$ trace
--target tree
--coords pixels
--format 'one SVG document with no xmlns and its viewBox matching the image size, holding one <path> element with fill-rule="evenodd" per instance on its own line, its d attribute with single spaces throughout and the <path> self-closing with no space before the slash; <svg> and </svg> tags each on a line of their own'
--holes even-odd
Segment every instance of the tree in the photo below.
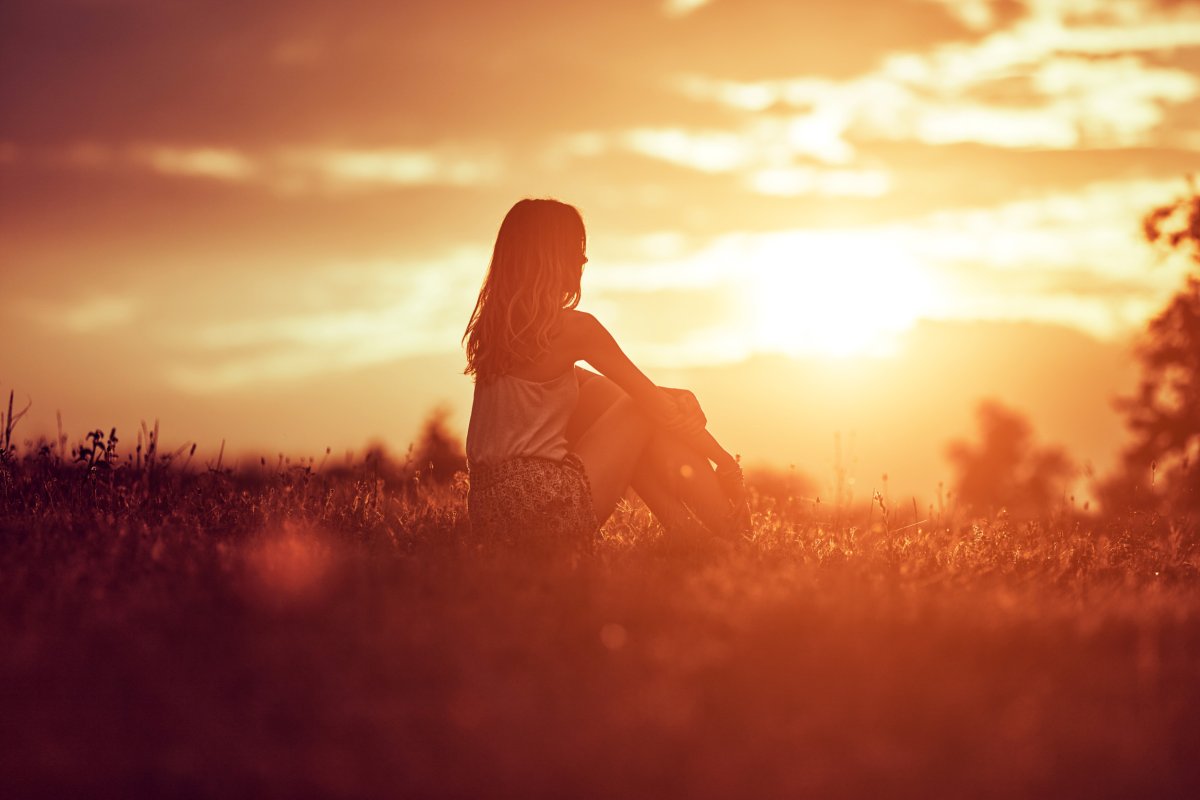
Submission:
<svg viewBox="0 0 1200 800">
<path fill-rule="evenodd" d="M 976 412 L 980 431 L 980 443 L 974 446 L 961 440 L 951 442 L 947 448 L 947 455 L 957 471 L 956 490 L 960 501 L 979 510 L 1004 508 L 1017 516 L 1030 516 L 1047 512 L 1061 495 L 1074 471 L 1072 462 L 1060 448 L 1035 446 L 1031 425 L 1025 417 L 992 399 L 979 404 Z"/>
<path fill-rule="evenodd" d="M 1188 179 L 1188 193 L 1150 211 L 1143 219 L 1143 233 L 1148 242 L 1166 256 L 1186 259 L 1189 269 L 1183 286 L 1149 324 L 1134 353 L 1141 367 L 1137 391 L 1131 396 L 1118 398 L 1116 404 L 1133 436 L 1133 441 L 1122 453 L 1120 471 L 1101 487 L 1100 495 L 1107 508 L 1150 508 L 1164 502 L 1175 511 L 1200 511 L 1200 361 L 1200 198 L 1195 181 Z"/>
<path fill-rule="evenodd" d="M 467 465 L 462 439 L 450 432 L 448 421 L 450 410 L 444 406 L 438 406 L 432 410 L 423 424 L 414 449 L 413 467 L 422 473 L 422 479 L 439 483 L 447 483 L 454 479 L 455 472 L 466 471 Z"/>
</svg>

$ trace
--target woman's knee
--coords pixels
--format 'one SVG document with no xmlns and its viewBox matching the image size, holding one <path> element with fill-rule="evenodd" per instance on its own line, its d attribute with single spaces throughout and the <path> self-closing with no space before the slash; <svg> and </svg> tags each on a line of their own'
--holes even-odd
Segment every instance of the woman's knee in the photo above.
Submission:
<svg viewBox="0 0 1200 800">
<path fill-rule="evenodd" d="M 579 399 L 567 427 L 567 437 L 569 442 L 574 443 L 606 413 L 616 401 L 627 395 L 622 389 L 605 376 L 588 373 L 589 377 L 585 380 L 581 380 Z"/>
<path fill-rule="evenodd" d="M 652 434 L 652 428 L 648 419 L 628 396 L 616 400 L 572 447 L 587 463 L 607 470 L 607 465 L 627 465 L 631 468 L 646 446 Z M 617 472 L 624 472 L 626 466 L 619 466 Z"/>
<path fill-rule="evenodd" d="M 622 392 L 621 396 L 616 399 L 610 407 L 608 413 L 613 414 L 623 421 L 633 430 L 648 441 L 654 432 L 654 428 L 649 418 L 632 397 Z"/>
</svg>

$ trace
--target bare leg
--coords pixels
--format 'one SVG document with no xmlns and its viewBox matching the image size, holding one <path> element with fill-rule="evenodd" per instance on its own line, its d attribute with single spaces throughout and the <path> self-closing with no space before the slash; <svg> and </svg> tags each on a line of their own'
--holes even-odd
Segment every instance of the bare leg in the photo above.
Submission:
<svg viewBox="0 0 1200 800">
<path fill-rule="evenodd" d="M 583 462 L 589 479 L 597 521 L 601 524 L 610 516 L 616 504 L 630 483 L 637 462 L 651 433 L 651 424 L 636 406 L 632 398 L 622 397 L 607 408 L 584 432 L 572 447 Z"/>
<path fill-rule="evenodd" d="M 572 448 L 578 450 L 577 443 L 586 431 L 603 415 L 605 411 L 626 394 L 612 381 L 583 370 L 579 370 L 581 391 L 576 409 L 568 424 L 567 437 Z M 660 481 L 647 480 L 647 470 L 639 465 L 647 453 L 643 449 L 630 480 L 631 486 L 663 526 L 670 530 L 689 527 L 693 521 L 690 513 L 679 499 L 677 493 L 662 485 Z"/>
<path fill-rule="evenodd" d="M 731 507 L 707 459 L 671 435 L 655 430 L 636 466 L 633 487 L 648 505 L 657 512 L 647 495 L 657 498 L 660 505 L 669 499 L 676 507 L 682 502 L 712 533 L 722 533 L 729 523 Z"/>
<path fill-rule="evenodd" d="M 663 526 L 669 530 L 690 529 L 696 525 L 693 512 L 710 531 L 721 532 L 727 524 L 730 508 L 707 458 L 676 438 L 663 432 L 651 430 L 644 448 L 639 454 L 630 479 L 632 486 Z M 579 403 L 568 427 L 567 436 L 573 447 L 578 452 L 580 440 L 613 405 L 625 397 L 624 392 L 608 379 L 583 372 Z"/>
</svg>

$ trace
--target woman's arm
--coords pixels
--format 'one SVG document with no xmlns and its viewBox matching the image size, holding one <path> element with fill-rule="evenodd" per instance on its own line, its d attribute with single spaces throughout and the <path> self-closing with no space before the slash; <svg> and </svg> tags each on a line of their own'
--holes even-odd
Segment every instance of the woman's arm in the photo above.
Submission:
<svg viewBox="0 0 1200 800">
<path fill-rule="evenodd" d="M 664 427 L 678 421 L 679 409 L 670 396 L 652 383 L 624 353 L 610 333 L 592 315 L 582 312 L 575 312 L 572 316 L 574 324 L 573 337 L 579 359 L 585 361 L 624 390 L 642 409 L 654 424 Z"/>
<path fill-rule="evenodd" d="M 661 386 L 657 387 L 669 396 L 676 405 L 685 415 L 699 420 L 703 424 L 707 424 L 707 419 L 694 393 L 685 389 Z M 575 370 L 580 383 L 602 376 L 590 370 L 576 365 Z"/>
<path fill-rule="evenodd" d="M 582 312 L 574 312 L 573 316 L 576 323 L 576 341 L 580 358 L 617 384 L 641 406 L 653 423 L 678 437 L 719 466 L 737 465 L 734 457 L 722 448 L 704 427 L 705 419 L 693 395 L 683 390 L 665 390 L 653 384 L 624 353 L 610 333 L 592 315 Z"/>
<path fill-rule="evenodd" d="M 684 428 L 694 432 L 701 431 L 708 423 L 708 417 L 704 415 L 704 411 L 695 395 L 686 389 L 673 389 L 669 386 L 659 386 L 659 390 L 666 393 L 671 399 L 679 413 L 683 417 L 683 421 L 678 421 L 669 428 Z M 575 369 L 576 378 L 582 386 L 587 380 L 594 380 L 603 376 L 577 365 Z"/>
</svg>

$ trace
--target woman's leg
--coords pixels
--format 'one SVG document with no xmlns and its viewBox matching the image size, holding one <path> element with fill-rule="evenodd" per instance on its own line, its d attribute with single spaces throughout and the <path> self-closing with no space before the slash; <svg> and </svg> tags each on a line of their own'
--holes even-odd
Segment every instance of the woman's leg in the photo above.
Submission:
<svg viewBox="0 0 1200 800">
<path fill-rule="evenodd" d="M 677 439 L 663 432 L 652 430 L 643 449 L 639 454 L 630 479 L 632 486 L 663 526 L 670 530 L 691 528 L 695 523 L 692 512 L 712 531 L 720 532 L 728 522 L 730 507 L 707 459 Z M 575 413 L 568 425 L 567 436 L 574 449 L 578 450 L 578 442 L 609 408 L 626 396 L 611 380 L 580 370 L 580 397 Z"/>
<path fill-rule="evenodd" d="M 580 396 L 575 410 L 568 423 L 567 432 L 568 441 L 573 450 L 578 450 L 578 443 L 582 436 L 611 407 L 626 394 L 611 380 L 579 368 Z M 671 530 L 687 527 L 692 521 L 690 511 L 678 500 L 678 495 L 656 481 L 647 480 L 646 469 L 640 466 L 645 454 L 644 449 L 630 478 L 630 485 L 664 527 Z"/>
<path fill-rule="evenodd" d="M 618 500 L 630 484 L 635 467 L 651 433 L 651 424 L 629 397 L 622 397 L 609 406 L 582 434 L 572 447 L 585 466 L 591 488 L 593 504 L 598 523 L 603 524 L 611 514 Z"/>
<path fill-rule="evenodd" d="M 647 496 L 659 498 L 659 506 L 669 501 L 674 506 L 685 505 L 711 532 L 721 534 L 728 525 L 731 507 L 708 460 L 694 450 L 670 435 L 656 430 L 651 436 L 636 466 L 633 484 L 635 491 L 655 510 Z"/>
</svg>

